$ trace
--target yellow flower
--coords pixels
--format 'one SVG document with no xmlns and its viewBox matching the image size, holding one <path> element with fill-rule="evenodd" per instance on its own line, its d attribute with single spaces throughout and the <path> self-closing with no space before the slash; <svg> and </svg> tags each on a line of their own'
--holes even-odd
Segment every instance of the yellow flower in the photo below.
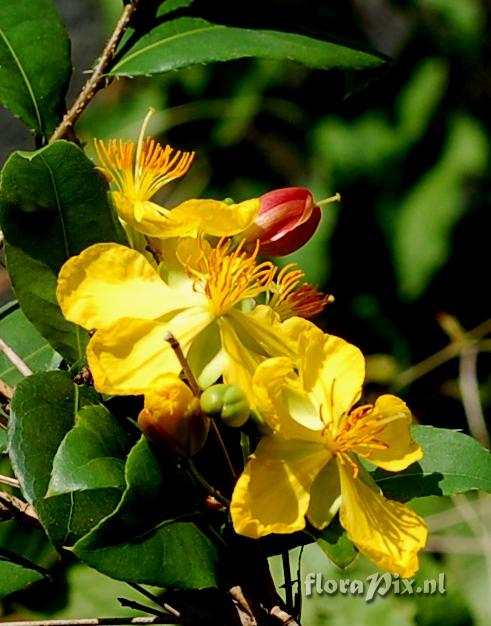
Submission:
<svg viewBox="0 0 491 626">
<path fill-rule="evenodd" d="M 411 414 L 403 401 L 392 395 L 383 395 L 372 405 L 350 408 L 359 400 L 364 376 L 364 360 L 360 350 L 341 339 L 324 334 L 313 325 L 299 339 L 299 356 L 296 361 L 286 357 L 267 359 L 257 368 L 253 381 L 254 401 L 274 432 L 262 439 L 237 484 L 232 497 L 231 512 L 235 532 L 254 538 L 273 533 L 290 533 L 303 529 L 307 520 L 318 529 L 325 529 L 337 512 L 350 540 L 369 558 L 385 570 L 410 578 L 418 569 L 418 551 L 426 544 L 427 530 L 424 521 L 405 505 L 385 498 L 359 462 L 358 457 L 366 458 L 373 464 L 390 471 L 401 471 L 422 457 L 422 451 L 410 436 Z"/>
<path fill-rule="evenodd" d="M 96 330 L 89 343 L 87 351 L 88 361 L 97 389 L 102 392 L 122 395 L 143 393 L 157 384 L 160 375 L 167 372 L 179 373 L 181 365 L 165 339 L 169 331 L 177 338 L 200 384 L 205 388 L 223 375 L 225 382 L 240 385 L 249 395 L 253 372 L 259 363 L 270 356 L 295 355 L 299 327 L 309 322 L 295 317 L 281 323 L 276 313 L 266 305 L 253 306 L 254 298 L 269 288 L 275 273 L 275 267 L 269 262 L 256 264 L 256 254 L 249 255 L 239 247 L 230 253 L 229 243 L 222 241 L 213 250 L 204 240 L 182 240 L 177 252 L 187 269 L 187 276 L 178 280 L 170 272 L 167 283 L 142 254 L 125 246 L 109 243 L 96 244 L 66 262 L 59 274 L 57 296 L 65 317 L 89 330 Z"/>
<path fill-rule="evenodd" d="M 124 223 L 139 232 L 151 237 L 164 238 L 183 236 L 195 236 L 200 232 L 220 237 L 235 235 L 251 225 L 259 210 L 259 199 L 248 200 L 237 204 L 230 204 L 210 199 L 191 199 L 170 210 L 150 200 L 164 186 L 173 180 L 181 177 L 190 169 L 195 153 L 175 150 L 169 145 L 163 147 L 151 138 L 143 138 L 151 110 L 145 119 L 137 144 L 133 142 L 113 139 L 106 144 L 100 140 L 94 141 L 100 167 L 114 187 L 112 194 L 113 201 L 118 214 Z"/>
</svg>

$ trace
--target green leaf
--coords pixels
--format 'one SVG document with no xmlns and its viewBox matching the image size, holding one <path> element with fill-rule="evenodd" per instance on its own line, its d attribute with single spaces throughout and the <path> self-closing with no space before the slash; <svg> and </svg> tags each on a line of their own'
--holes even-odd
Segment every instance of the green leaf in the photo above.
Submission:
<svg viewBox="0 0 491 626">
<path fill-rule="evenodd" d="M 57 304 L 55 293 L 58 271 L 66 260 L 94 243 L 102 241 L 124 242 L 122 230 L 108 202 L 105 183 L 92 164 L 78 147 L 71 143 L 60 140 L 36 152 L 16 152 L 8 160 L 3 168 L 0 189 L 0 220 L 7 243 L 6 252 L 8 267 L 19 303 L 28 318 L 59 353 L 71 362 L 83 356 L 87 335 L 81 329 L 65 321 Z"/>
<path fill-rule="evenodd" d="M 39 568 L 25 559 L 7 551 L 0 550 L 0 599 L 12 593 L 20 590 L 30 584 L 46 577 L 46 574 Z"/>
<path fill-rule="evenodd" d="M 330 523 L 328 527 L 321 531 L 318 531 L 312 528 L 307 532 L 316 542 L 328 558 L 339 567 L 343 569 L 350 565 L 357 556 L 358 552 L 352 543 L 347 537 L 344 530 L 341 526 L 337 517 Z"/>
<path fill-rule="evenodd" d="M 198 519 L 193 502 L 193 493 L 173 463 L 165 456 L 159 457 L 143 437 L 129 454 L 126 466 L 126 476 L 127 488 L 117 509 L 91 532 L 74 546 L 74 552 L 82 560 L 103 573 L 117 579 L 166 587 L 185 589 L 217 586 L 218 547 L 209 534 L 195 523 Z"/>
<path fill-rule="evenodd" d="M 113 487 L 123 490 L 125 486 L 124 469 L 126 456 L 135 440 L 130 434 L 106 408 L 101 405 L 84 407 L 77 414 L 75 427 L 68 432 L 57 451 L 53 461 L 53 468 L 47 494 L 49 496 L 76 491 Z"/>
<path fill-rule="evenodd" d="M 43 371 L 55 368 L 59 365 L 60 358 L 42 337 L 20 309 L 18 303 L 11 303 L 0 310 L 0 336 L 24 361 L 33 371 Z M 15 385 L 25 377 L 17 370 L 5 356 L 2 352 L 0 358 L 0 378 L 10 385 Z"/>
<path fill-rule="evenodd" d="M 43 136 L 48 138 L 59 122 L 64 110 L 64 98 L 71 73 L 70 50 L 69 40 L 52 0 L 1 0 L 0 5 L 0 100 L 27 125 Z"/>
<path fill-rule="evenodd" d="M 257 30 L 217 25 L 198 18 L 181 17 L 158 25 L 142 37 L 118 59 L 109 74 L 116 75 L 133 76 L 155 74 L 211 62 L 227 61 L 247 57 L 255 57 L 280 60 L 291 60 L 315 68 L 362 68 L 373 67 L 384 63 L 385 59 L 374 53 L 354 49 L 346 45 L 312 38 L 302 35 L 269 30 Z"/>
<path fill-rule="evenodd" d="M 65 372 L 38 372 L 19 383 L 11 404 L 11 415 L 9 421 L 9 452 L 14 472 L 20 482 L 23 495 L 34 507 L 52 542 L 57 546 L 70 545 L 94 527 L 100 519 L 110 513 L 120 499 L 121 491 L 114 489 L 100 489 L 46 498 L 54 457 L 67 432 L 73 428 L 76 414 L 82 407 L 97 403 L 93 390 L 76 386 Z"/>
<path fill-rule="evenodd" d="M 491 454 L 474 438 L 457 431 L 436 428 L 428 426 L 415 426 L 412 430 L 413 438 L 422 446 L 424 457 L 401 472 L 393 473 L 377 468 L 372 475 L 387 497 L 402 500 L 432 495 L 452 495 L 473 490 L 479 490 L 491 493 Z"/>
<path fill-rule="evenodd" d="M 3 428 L 0 425 L 0 454 L 4 454 L 6 453 L 8 448 L 7 431 Z"/>
<path fill-rule="evenodd" d="M 87 333 L 79 327 L 65 320 L 59 307 L 56 297 L 57 275 L 50 270 L 45 264 L 31 257 L 21 249 L 5 243 L 5 252 L 9 272 L 16 295 L 24 313 L 30 320 L 42 336 L 46 338 L 56 351 L 70 362 L 74 362 L 84 355 L 88 339 Z"/>
</svg>

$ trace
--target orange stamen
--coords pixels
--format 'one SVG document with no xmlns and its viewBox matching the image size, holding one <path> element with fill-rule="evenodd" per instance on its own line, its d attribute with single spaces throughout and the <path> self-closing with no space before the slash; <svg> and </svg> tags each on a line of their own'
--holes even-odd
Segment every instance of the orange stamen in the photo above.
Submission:
<svg viewBox="0 0 491 626">
<path fill-rule="evenodd" d="M 230 253 L 231 242 L 223 237 L 218 243 L 216 247 L 208 251 L 203 248 L 199 257 L 193 260 L 193 267 L 188 263 L 186 267 L 187 274 L 195 278 L 195 289 L 202 289 L 210 301 L 217 316 L 224 314 L 240 301 L 245 299 L 257 297 L 261 293 L 270 289 L 276 270 L 275 266 L 269 261 L 255 265 L 259 248 L 257 244 L 253 253 L 249 254 L 243 251 L 243 241 Z"/>
<path fill-rule="evenodd" d="M 268 304 L 279 314 L 282 321 L 294 316 L 310 318 L 322 312 L 325 306 L 334 301 L 333 295 L 325 295 L 315 287 L 306 283 L 300 284 L 301 279 L 304 277 L 304 272 L 297 268 L 296 264 L 287 264 L 279 273 L 273 288 L 273 294 Z"/>
</svg>

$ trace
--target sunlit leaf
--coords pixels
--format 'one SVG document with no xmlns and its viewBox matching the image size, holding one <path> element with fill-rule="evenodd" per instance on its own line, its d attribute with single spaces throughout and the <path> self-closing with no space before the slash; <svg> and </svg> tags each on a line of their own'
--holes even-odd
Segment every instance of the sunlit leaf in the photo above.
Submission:
<svg viewBox="0 0 491 626">
<path fill-rule="evenodd" d="M 0 336 L 23 360 L 33 371 L 42 371 L 55 368 L 60 363 L 60 358 L 29 321 L 16 303 L 12 303 L 0 310 Z M 0 355 L 0 378 L 8 384 L 15 385 L 24 377 L 1 352 Z"/>
<path fill-rule="evenodd" d="M 372 475 L 387 497 L 402 500 L 431 495 L 452 495 L 473 490 L 479 490 L 491 493 L 491 454 L 476 439 L 457 431 L 426 426 L 415 426 L 412 430 L 414 439 L 421 445 L 424 455 L 422 459 L 402 472 L 392 473 L 378 468 Z"/>
<path fill-rule="evenodd" d="M 20 382 L 11 404 L 11 415 L 9 421 L 9 452 L 14 472 L 20 482 L 23 495 L 33 505 L 51 540 L 57 546 L 72 544 L 91 529 L 103 517 L 112 511 L 119 500 L 121 492 L 115 488 L 93 490 L 45 498 L 51 475 L 53 459 L 67 432 L 72 429 L 77 412 L 84 406 L 98 403 L 94 392 L 74 384 L 65 372 L 39 372 Z"/>
<path fill-rule="evenodd" d="M 70 47 L 68 38 L 52 0 L 1 0 L 0 5 L 0 100 L 29 127 L 45 137 L 50 135 L 60 120 L 64 107 L 64 98 L 71 72 Z"/>
<path fill-rule="evenodd" d="M 57 451 L 53 461 L 53 470 L 47 494 L 49 496 L 76 491 L 114 487 L 120 489 L 125 488 L 124 468 L 126 456 L 135 440 L 127 430 L 104 406 L 86 406 L 78 411 L 74 428 L 68 432 Z M 134 427 L 135 435 L 138 430 Z"/>
<path fill-rule="evenodd" d="M 342 44 L 316 39 L 302 35 L 269 30 L 257 30 L 219 25 L 196 18 L 183 17 L 159 24 L 141 38 L 119 58 L 111 69 L 110 74 L 131 76 L 156 74 L 187 67 L 197 64 L 232 60 L 247 57 L 255 57 L 278 60 L 291 60 L 315 68 L 363 68 L 376 66 L 381 64 L 386 60 L 374 53 L 362 51 Z"/>
<path fill-rule="evenodd" d="M 66 260 L 94 243 L 102 241 L 125 241 L 121 229 L 108 202 L 105 183 L 92 164 L 78 147 L 71 143 L 60 141 L 34 152 L 16 152 L 8 160 L 3 168 L 0 190 L 0 219 L 7 243 L 6 250 L 8 268 L 17 297 L 24 313 L 56 350 L 71 362 L 83 356 L 87 337 L 85 332 L 64 320 L 57 304 L 55 293 L 58 270 Z"/>
</svg>

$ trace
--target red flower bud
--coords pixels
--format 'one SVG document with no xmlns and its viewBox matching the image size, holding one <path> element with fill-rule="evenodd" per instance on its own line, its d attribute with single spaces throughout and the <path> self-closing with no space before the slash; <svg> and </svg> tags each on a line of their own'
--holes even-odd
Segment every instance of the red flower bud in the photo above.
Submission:
<svg viewBox="0 0 491 626">
<path fill-rule="evenodd" d="M 138 417 L 138 425 L 149 440 L 158 445 L 164 445 L 177 455 L 186 458 L 194 455 L 201 449 L 206 441 L 210 424 L 210 420 L 202 414 L 199 404 L 199 400 L 195 398 L 188 386 L 174 374 L 164 374 L 159 379 L 155 388 L 145 394 L 144 399 L 144 407 Z"/>
<path fill-rule="evenodd" d="M 306 188 L 294 187 L 273 190 L 261 196 L 259 212 L 254 222 L 243 234 L 246 240 L 246 246 L 252 248 L 259 239 L 260 246 L 259 251 L 261 255 L 272 256 L 283 256 L 291 253 L 303 246 L 313 235 L 319 223 L 321 215 L 320 207 L 315 205 L 312 194 Z"/>
</svg>

